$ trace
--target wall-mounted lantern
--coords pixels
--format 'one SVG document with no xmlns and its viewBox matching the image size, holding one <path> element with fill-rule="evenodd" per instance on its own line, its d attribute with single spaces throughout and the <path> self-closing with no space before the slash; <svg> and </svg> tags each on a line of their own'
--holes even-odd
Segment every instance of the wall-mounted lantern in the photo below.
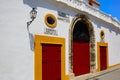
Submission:
<svg viewBox="0 0 120 80">
<path fill-rule="evenodd" d="M 30 16 L 31 20 L 27 22 L 27 29 L 30 41 L 30 47 L 33 52 L 34 49 L 34 38 L 32 33 L 30 33 L 29 28 L 30 24 L 33 22 L 37 15 L 37 10 L 36 12 L 35 8 L 32 8 L 31 12 L 30 10 Z"/>
<path fill-rule="evenodd" d="M 37 12 L 34 7 L 30 12 L 30 17 L 33 21 L 35 19 L 37 15 Z"/>
<path fill-rule="evenodd" d="M 27 23 L 27 28 L 29 31 L 29 27 L 32 22 L 33 22 L 37 15 L 37 12 L 34 7 L 30 12 L 30 17 L 32 20 L 28 22 Z"/>
</svg>

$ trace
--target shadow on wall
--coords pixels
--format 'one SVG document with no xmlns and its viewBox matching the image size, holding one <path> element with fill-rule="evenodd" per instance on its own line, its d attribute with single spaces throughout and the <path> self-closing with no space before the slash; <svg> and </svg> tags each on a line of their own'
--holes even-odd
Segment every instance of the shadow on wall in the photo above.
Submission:
<svg viewBox="0 0 120 80">
<path fill-rule="evenodd" d="M 31 12 L 32 8 L 35 8 L 37 11 L 38 7 L 43 7 L 48 9 L 59 10 L 55 7 L 56 6 L 52 4 L 51 6 L 51 3 L 48 3 L 49 0 L 23 0 L 23 4 L 24 4 L 30 7 L 31 8 L 30 10 Z M 30 48 L 33 52 L 34 50 L 34 34 L 33 33 L 29 31 L 29 27 L 31 27 L 31 25 L 29 25 L 27 29 L 28 29 L 28 35 L 30 44 Z M 29 21 L 31 21 L 30 19 Z M 46 5 L 47 5 L 47 6 L 46 7 Z M 28 11 L 28 13 L 29 13 L 29 12 Z"/>
<path fill-rule="evenodd" d="M 51 0 L 23 0 L 23 2 L 24 4 L 29 6 L 29 7 L 37 9 L 39 7 L 41 7 L 49 9 L 57 10 L 59 10 L 55 7 L 59 5 L 52 4 Z M 55 1 L 54 3 L 56 3 Z"/>
<path fill-rule="evenodd" d="M 110 26 L 111 28 L 109 31 L 111 32 L 113 31 L 117 34 L 115 35 L 120 35 L 120 28 L 112 25 Z"/>
<path fill-rule="evenodd" d="M 120 28 L 119 30 L 118 26 L 114 26 L 113 24 L 107 23 L 101 20 L 97 20 L 94 18 L 93 20 L 96 25 L 97 23 L 97 27 L 100 29 L 102 29 L 102 27 L 103 27 L 109 30 L 110 33 L 115 32 L 116 35 L 120 35 Z"/>
<path fill-rule="evenodd" d="M 30 21 L 33 21 L 33 20 L 29 20 L 27 23 L 27 27 L 28 34 L 30 46 L 31 51 L 34 51 L 34 37 L 33 33 L 30 32 L 29 29 L 31 23 L 33 22 Z M 23 2 L 24 4 L 29 6 L 30 8 L 31 6 L 31 10 L 33 8 L 37 9 L 38 3 L 41 1 L 39 0 L 23 0 Z M 28 23 L 30 22 L 31 22 L 29 25 Z"/>
<path fill-rule="evenodd" d="M 27 5 L 32 8 L 37 8 L 38 4 L 39 4 L 40 0 L 23 0 L 23 3 Z"/>
</svg>

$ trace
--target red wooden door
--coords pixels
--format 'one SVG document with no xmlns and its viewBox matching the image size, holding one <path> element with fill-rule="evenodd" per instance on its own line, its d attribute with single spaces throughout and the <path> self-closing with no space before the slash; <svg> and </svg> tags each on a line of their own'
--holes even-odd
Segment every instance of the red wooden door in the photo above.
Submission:
<svg viewBox="0 0 120 80">
<path fill-rule="evenodd" d="M 77 76 L 83 74 L 89 73 L 90 71 L 90 56 L 89 51 L 90 53 L 89 48 L 89 42 L 84 42 L 74 41 L 73 44 L 73 71 L 76 77 Z"/>
<path fill-rule="evenodd" d="M 106 47 L 102 46 L 100 46 L 100 70 L 104 70 L 107 69 L 107 58 L 106 51 Z"/>
<path fill-rule="evenodd" d="M 59 45 L 43 44 L 42 47 L 42 80 L 61 80 L 61 46 Z"/>
</svg>

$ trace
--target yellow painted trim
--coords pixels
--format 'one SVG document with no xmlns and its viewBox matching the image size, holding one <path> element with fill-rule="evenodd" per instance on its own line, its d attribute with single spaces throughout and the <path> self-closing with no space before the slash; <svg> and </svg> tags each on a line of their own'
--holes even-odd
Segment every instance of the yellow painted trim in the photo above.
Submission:
<svg viewBox="0 0 120 80">
<path fill-rule="evenodd" d="M 45 15 L 45 16 L 44 20 L 46 25 L 51 28 L 55 28 L 57 24 L 57 18 L 52 14 L 49 14 Z M 49 24 L 47 20 L 48 17 L 52 17 L 55 21 L 53 24 Z"/>
<path fill-rule="evenodd" d="M 119 64 L 114 64 L 116 65 L 109 66 L 109 69 L 120 66 L 120 62 Z"/>
<path fill-rule="evenodd" d="M 100 46 L 102 46 L 106 47 L 106 51 L 107 59 L 107 70 L 109 66 L 108 59 L 108 43 L 100 42 L 98 42 L 97 45 L 97 53 L 98 57 L 97 55 L 98 59 L 98 67 L 97 71 L 100 71 Z"/>
<path fill-rule="evenodd" d="M 61 45 L 61 80 L 68 80 L 68 76 L 66 75 L 65 74 L 65 39 L 63 38 L 51 37 L 39 35 L 35 35 L 35 80 L 42 80 L 42 46 L 43 42 L 45 44 L 57 44 Z"/>
</svg>

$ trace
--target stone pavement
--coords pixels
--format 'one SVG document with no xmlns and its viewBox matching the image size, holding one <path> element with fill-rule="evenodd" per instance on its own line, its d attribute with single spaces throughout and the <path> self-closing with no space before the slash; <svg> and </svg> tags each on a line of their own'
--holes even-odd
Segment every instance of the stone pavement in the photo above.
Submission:
<svg viewBox="0 0 120 80">
<path fill-rule="evenodd" d="M 86 75 L 82 75 L 74 78 L 70 80 L 120 80 L 120 66 L 117 67 L 111 68 L 110 69 L 99 72 L 95 73 L 91 73 Z"/>
<path fill-rule="evenodd" d="M 101 72 L 96 74 L 96 75 L 91 78 L 85 80 L 120 80 L 120 67 L 117 67 L 115 68 L 104 71 Z"/>
</svg>

